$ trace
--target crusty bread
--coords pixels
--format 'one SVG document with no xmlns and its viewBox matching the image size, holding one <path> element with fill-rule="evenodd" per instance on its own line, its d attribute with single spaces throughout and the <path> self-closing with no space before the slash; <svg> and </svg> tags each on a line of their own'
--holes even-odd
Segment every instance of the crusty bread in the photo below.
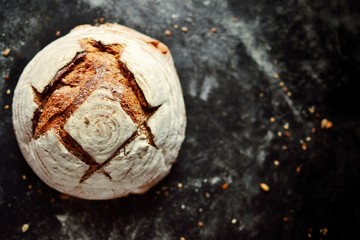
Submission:
<svg viewBox="0 0 360 240">
<path fill-rule="evenodd" d="M 143 193 L 167 175 L 177 155 L 184 138 L 186 121 L 185 110 L 180 83 L 168 48 L 158 41 L 126 27 L 115 24 L 105 24 L 98 26 L 83 25 L 75 28 L 67 35 L 51 43 L 36 55 L 23 71 L 15 91 L 13 103 L 13 120 L 16 136 L 21 150 L 26 160 L 40 178 L 50 186 L 67 194 L 86 199 L 107 199 L 124 196 L 130 193 Z"/>
</svg>

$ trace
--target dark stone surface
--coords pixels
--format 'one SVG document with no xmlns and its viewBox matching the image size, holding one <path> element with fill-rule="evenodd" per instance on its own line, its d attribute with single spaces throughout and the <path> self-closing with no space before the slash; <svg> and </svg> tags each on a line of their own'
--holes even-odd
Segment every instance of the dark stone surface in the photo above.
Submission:
<svg viewBox="0 0 360 240">
<path fill-rule="evenodd" d="M 274 1 L 258 0 L 190 0 L 182 1 L 102 0 L 46 1 L 2 0 L 0 4 L 0 50 L 12 48 L 9 57 L 0 56 L 0 107 L 0 239 L 181 239 L 275 239 L 354 239 L 360 227 L 359 187 L 360 179 L 360 103 L 358 89 L 354 86 L 359 77 L 360 51 L 360 10 L 358 1 L 347 0 L 278 0 Z M 59 30 L 62 36 L 78 24 L 92 23 L 103 16 L 106 21 L 127 25 L 166 43 L 172 52 L 183 88 L 188 117 L 187 136 L 178 159 L 170 175 L 146 194 L 108 201 L 88 201 L 65 197 L 48 187 L 32 172 L 19 151 L 12 128 L 11 109 L 5 109 L 5 105 L 11 104 L 13 90 L 24 67 L 37 52 L 56 38 L 55 32 Z M 321 128 L 321 121 L 326 118 L 334 124 L 331 128 Z M 263 182 L 271 188 L 269 192 L 262 191 L 258 185 Z M 29 229 L 24 234 L 21 229 L 23 224 L 29 224 Z M 172 31 L 172 37 L 166 37 L 164 32 L 167 28 Z M 190 30 L 186 33 L 180 30 L 184 25 Z M 203 222 L 203 227 L 198 227 L 198 222 Z M 210 31 L 215 26 L 216 34 Z M 280 165 L 273 165 L 276 159 Z M 9 72 L 9 80 L 4 79 Z"/>
</svg>

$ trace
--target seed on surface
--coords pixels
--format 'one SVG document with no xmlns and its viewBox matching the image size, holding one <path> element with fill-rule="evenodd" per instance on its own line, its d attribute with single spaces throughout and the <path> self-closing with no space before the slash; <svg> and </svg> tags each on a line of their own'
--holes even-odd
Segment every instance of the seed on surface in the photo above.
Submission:
<svg viewBox="0 0 360 240">
<path fill-rule="evenodd" d="M 270 188 L 267 184 L 263 183 L 260 183 L 259 185 L 262 190 L 266 192 L 267 192 L 271 189 Z"/>
<path fill-rule="evenodd" d="M 5 58 L 6 57 L 10 54 L 11 50 L 12 49 L 9 48 L 5 49 L 3 52 L 2 50 L 2 54 Z"/>
<path fill-rule="evenodd" d="M 24 234 L 26 231 L 28 231 L 29 227 L 29 224 L 23 224 L 21 229 Z"/>
</svg>

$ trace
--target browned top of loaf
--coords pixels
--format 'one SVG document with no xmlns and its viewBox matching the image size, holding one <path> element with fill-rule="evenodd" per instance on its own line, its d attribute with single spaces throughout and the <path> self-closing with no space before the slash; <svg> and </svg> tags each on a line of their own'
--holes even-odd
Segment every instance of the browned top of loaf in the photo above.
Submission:
<svg viewBox="0 0 360 240">
<path fill-rule="evenodd" d="M 70 135 L 64 130 L 64 126 L 67 120 L 99 85 L 105 83 L 116 85 L 120 85 L 122 90 L 121 94 L 113 90 L 114 99 L 117 99 L 121 106 L 139 128 L 147 128 L 146 121 L 153 113 L 155 109 L 149 109 L 147 102 L 133 75 L 120 60 L 120 54 L 123 47 L 119 44 L 104 45 L 92 39 L 83 39 L 81 43 L 85 50 L 77 54 L 73 60 L 66 66 L 58 71 L 55 77 L 42 93 L 37 92 L 34 88 L 35 101 L 39 106 L 37 113 L 34 118 L 34 138 L 36 139 L 45 133 L 50 130 L 54 132 L 58 135 L 60 140 L 69 151 L 83 161 L 91 165 L 96 165 L 92 159 Z M 144 131 L 150 142 L 153 143 L 150 131 Z"/>
</svg>

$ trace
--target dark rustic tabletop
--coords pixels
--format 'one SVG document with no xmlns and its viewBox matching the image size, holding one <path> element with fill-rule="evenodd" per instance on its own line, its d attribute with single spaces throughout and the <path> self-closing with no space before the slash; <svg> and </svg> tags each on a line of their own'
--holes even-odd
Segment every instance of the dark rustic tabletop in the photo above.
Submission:
<svg viewBox="0 0 360 240">
<path fill-rule="evenodd" d="M 77 0 L 73 1 L 15 0 L 1 0 L 0 5 L 0 108 L 0 239 L 102 239 L 273 239 L 354 239 L 360 228 L 360 113 L 359 88 L 354 86 L 360 75 L 360 14 L 359 1 L 345 0 L 192 0 L 178 1 L 156 0 Z M 104 22 L 118 22 L 165 42 L 172 52 L 183 89 L 188 119 L 187 134 L 178 159 L 169 176 L 144 195 L 138 195 L 110 201 L 88 201 L 66 196 L 48 187 L 32 172 L 19 151 L 12 127 L 11 108 L 13 92 L 21 72 L 33 56 L 50 42 L 63 35 L 79 24 L 98 24 Z"/>
</svg>

